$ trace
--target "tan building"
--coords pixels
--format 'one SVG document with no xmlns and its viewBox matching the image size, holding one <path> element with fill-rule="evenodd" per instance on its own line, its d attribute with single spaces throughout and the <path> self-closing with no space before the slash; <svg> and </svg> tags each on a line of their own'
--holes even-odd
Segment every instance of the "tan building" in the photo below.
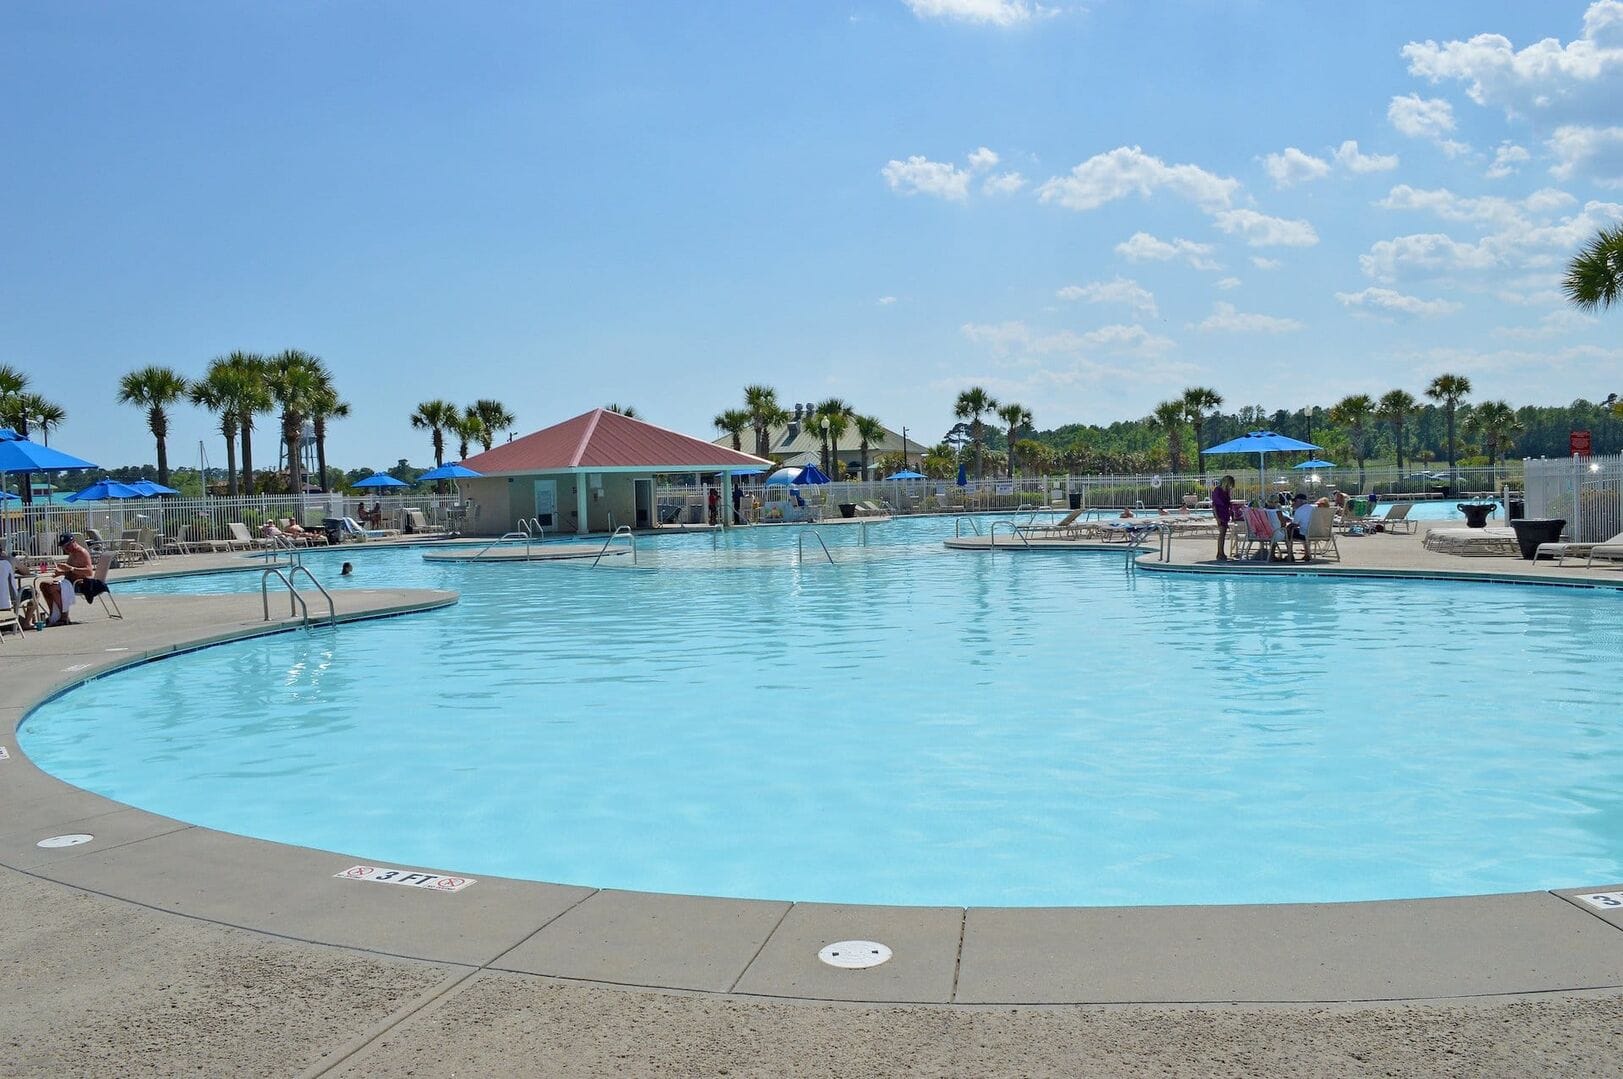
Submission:
<svg viewBox="0 0 1623 1079">
<path fill-rule="evenodd" d="M 730 505 L 732 474 L 757 471 L 771 462 L 600 408 L 468 458 L 463 465 L 483 475 L 459 482 L 463 496 L 478 505 L 478 517 L 468 523 L 470 532 L 496 536 L 513 529 L 518 520 L 537 519 L 548 533 L 606 532 L 623 525 L 646 529 L 659 524 L 655 493 L 655 476 L 684 475 L 715 479 L 725 507 Z"/>
</svg>

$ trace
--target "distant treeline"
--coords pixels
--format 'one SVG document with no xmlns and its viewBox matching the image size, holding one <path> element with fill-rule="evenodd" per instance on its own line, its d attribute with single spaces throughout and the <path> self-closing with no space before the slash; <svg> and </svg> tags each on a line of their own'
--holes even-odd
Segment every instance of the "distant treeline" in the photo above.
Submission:
<svg viewBox="0 0 1623 1079">
<path fill-rule="evenodd" d="M 1046 449 L 1052 464 L 1079 473 L 1138 473 L 1168 468 L 1171 460 L 1167 431 L 1151 418 L 1115 422 L 1107 426 L 1069 424 L 1024 436 Z M 1592 453 L 1605 454 L 1623 452 L 1623 419 L 1609 405 L 1580 399 L 1567 406 L 1526 406 L 1514 410 L 1517 428 L 1504 452 L 1507 458 L 1567 456 L 1570 431 L 1587 429 L 1592 435 Z M 1209 447 L 1254 430 L 1270 430 L 1324 447 L 1324 455 L 1339 463 L 1354 464 L 1350 432 L 1332 422 L 1327 406 L 1269 412 L 1253 405 L 1234 412 L 1209 414 L 1205 419 L 1200 440 Z M 1403 461 L 1419 466 L 1447 460 L 1446 416 L 1443 407 L 1429 403 L 1416 406 L 1403 427 Z M 1487 453 L 1471 422 L 1474 406 L 1466 403 L 1457 412 L 1459 465 L 1488 464 Z M 1368 430 L 1367 456 L 1370 461 L 1395 461 L 1397 449 L 1390 426 L 1375 420 Z M 1177 456 L 1187 470 L 1194 465 L 1193 433 L 1187 427 L 1177 432 L 1182 447 Z M 989 425 L 986 442 L 988 448 L 1006 454 L 1006 436 Z"/>
</svg>

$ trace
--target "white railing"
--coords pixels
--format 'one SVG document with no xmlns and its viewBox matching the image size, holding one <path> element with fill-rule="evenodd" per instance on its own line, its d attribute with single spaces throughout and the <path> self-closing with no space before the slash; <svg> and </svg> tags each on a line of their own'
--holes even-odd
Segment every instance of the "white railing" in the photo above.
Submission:
<svg viewBox="0 0 1623 1079">
<path fill-rule="evenodd" d="M 406 530 L 406 510 L 420 510 L 430 526 L 468 532 L 467 522 L 477 521 L 478 507 L 449 495 L 415 494 L 358 498 L 352 495 L 268 495 L 197 499 L 161 498 L 85 503 L 37 503 L 29 507 L 10 500 L 0 510 L 0 543 L 8 551 L 40 557 L 55 552 L 57 535 L 67 531 L 84 535 L 92 528 L 111 543 L 125 530 L 143 530 L 167 541 L 194 542 L 230 539 L 230 523 L 242 522 L 255 534 L 266 521 L 292 518 L 306 528 L 321 529 L 323 519 L 350 516 L 360 520 L 359 508 L 379 506 L 384 526 Z"/>
<path fill-rule="evenodd" d="M 1563 537 L 1576 542 L 1596 542 L 1608 539 L 1623 531 L 1623 454 L 1555 459 L 1529 459 L 1524 462 L 1526 515 L 1532 518 L 1556 518 L 1566 520 Z"/>
</svg>

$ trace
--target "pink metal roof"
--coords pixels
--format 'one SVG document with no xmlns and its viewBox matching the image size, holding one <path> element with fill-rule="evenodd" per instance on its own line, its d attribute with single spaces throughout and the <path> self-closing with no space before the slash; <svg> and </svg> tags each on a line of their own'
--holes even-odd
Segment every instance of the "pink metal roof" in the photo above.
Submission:
<svg viewBox="0 0 1623 1079">
<path fill-rule="evenodd" d="M 463 462 L 466 467 L 489 475 L 582 469 L 642 469 L 673 472 L 770 467 L 770 462 L 604 409 L 599 408 L 496 447 Z"/>
</svg>

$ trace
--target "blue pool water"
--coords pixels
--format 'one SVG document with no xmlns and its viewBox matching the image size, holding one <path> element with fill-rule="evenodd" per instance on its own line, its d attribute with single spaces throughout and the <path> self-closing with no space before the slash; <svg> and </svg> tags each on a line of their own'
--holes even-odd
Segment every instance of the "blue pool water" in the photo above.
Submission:
<svg viewBox="0 0 1623 1079">
<path fill-rule="evenodd" d="M 930 519 L 821 529 L 838 563 L 796 560 L 796 528 L 641 540 L 638 567 L 430 565 L 415 550 L 345 550 L 358 575 L 340 582 L 337 554 L 312 554 L 309 564 L 336 587 L 384 584 L 460 589 L 463 602 L 443 611 L 223 645 L 96 680 L 60 696 L 25 722 L 22 746 L 51 773 L 112 798 L 201 825 L 408 866 L 635 889 L 820 901 L 1008 905 L 1322 901 L 1474 893 L 1602 882 L 1623 877 L 1623 752 L 1614 694 L 1623 667 L 1616 593 L 1447 583 L 1125 575 L 1121 554 L 945 552 L 952 522 Z M 259 589 L 255 572 L 125 586 L 125 591 Z"/>
</svg>

